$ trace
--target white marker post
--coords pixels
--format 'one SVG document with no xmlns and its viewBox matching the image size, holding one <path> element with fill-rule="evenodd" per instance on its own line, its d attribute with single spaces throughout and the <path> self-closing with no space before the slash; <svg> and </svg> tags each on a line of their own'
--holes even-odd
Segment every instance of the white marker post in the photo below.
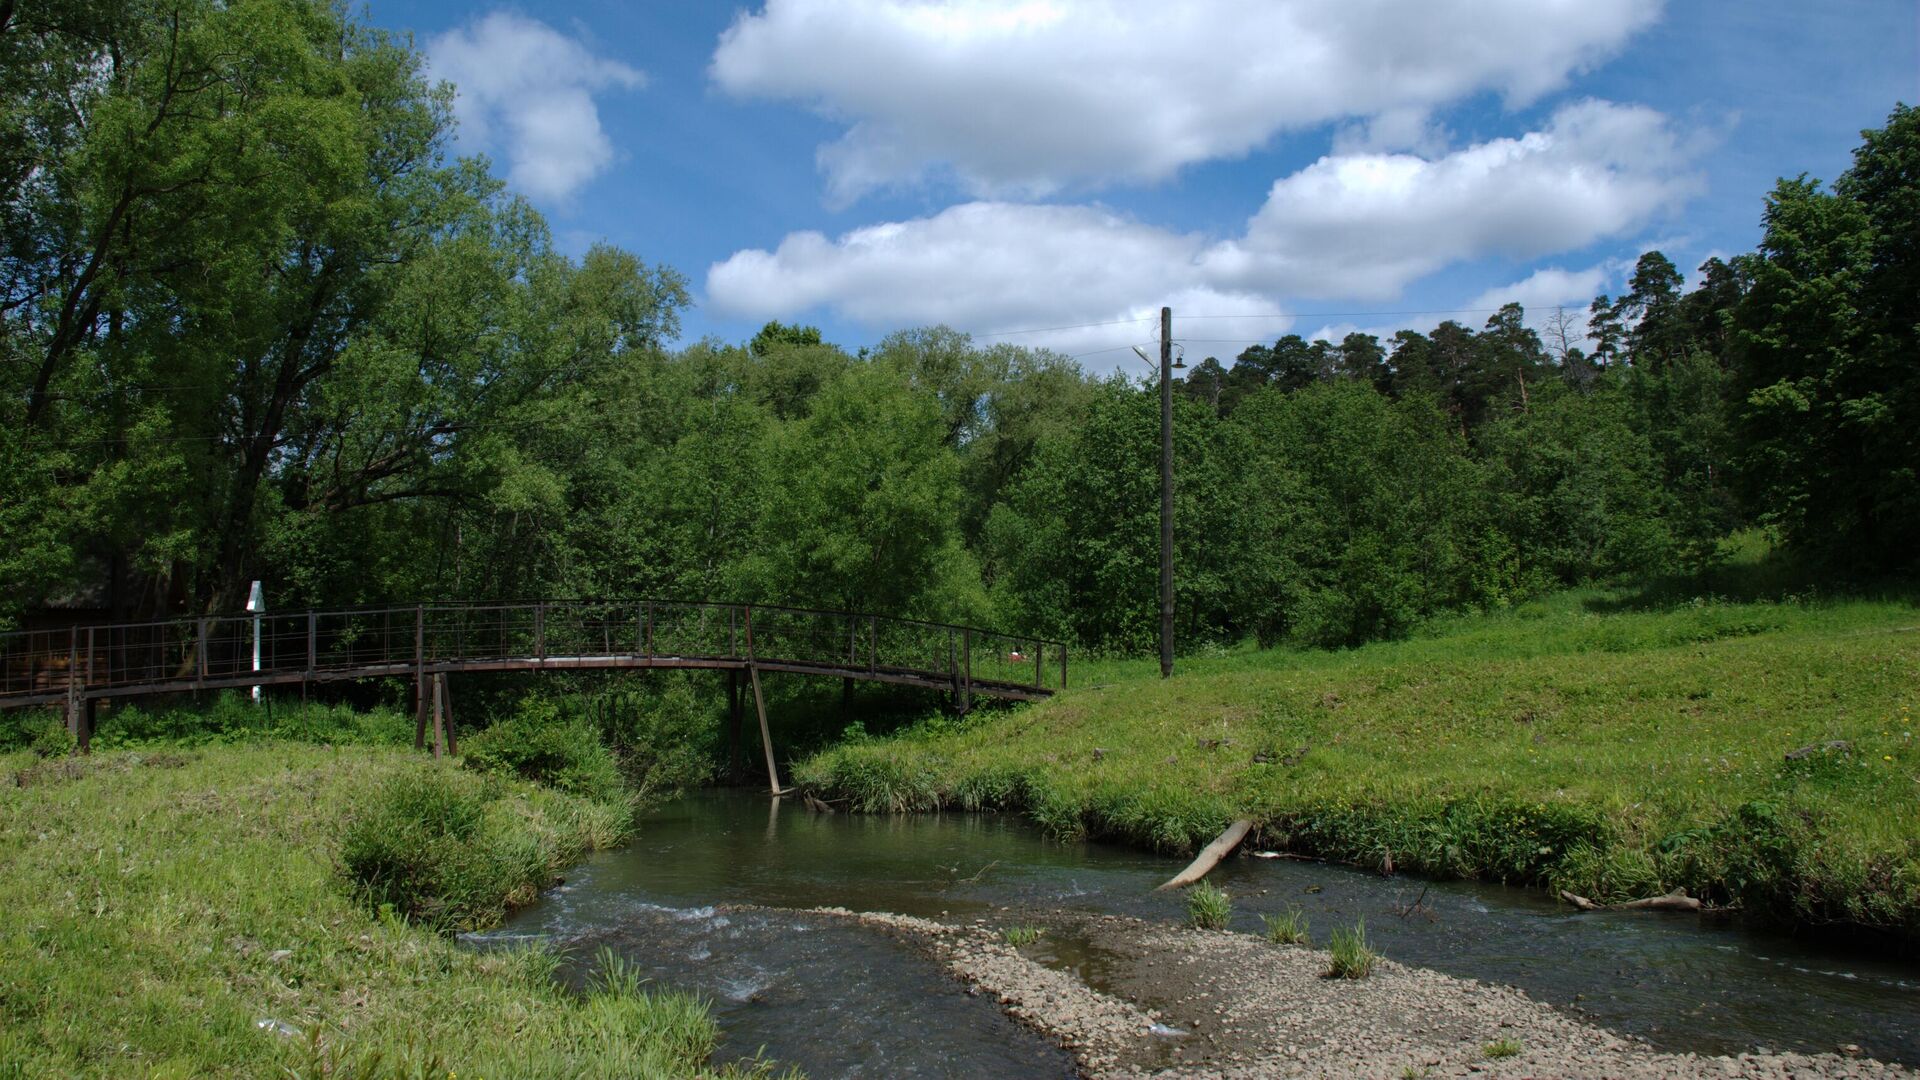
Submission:
<svg viewBox="0 0 1920 1080">
<path fill-rule="evenodd" d="M 251 583 L 250 595 L 246 605 L 246 610 L 254 615 L 252 622 L 252 671 L 258 673 L 261 669 L 261 614 L 265 609 L 262 581 L 256 580 Z M 257 704 L 262 698 L 262 687 L 256 683 L 252 688 L 252 698 Z"/>
</svg>

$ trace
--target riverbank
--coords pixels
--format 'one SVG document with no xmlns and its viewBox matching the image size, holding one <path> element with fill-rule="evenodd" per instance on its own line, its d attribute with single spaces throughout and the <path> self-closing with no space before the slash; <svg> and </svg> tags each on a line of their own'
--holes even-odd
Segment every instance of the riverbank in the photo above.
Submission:
<svg viewBox="0 0 1920 1080">
<path fill-rule="evenodd" d="M 339 858 L 348 823 L 393 787 L 423 790 L 482 781 L 404 749 L 265 743 L 114 752 L 46 760 L 27 753 L 0 756 L 0 908 L 0 1077 L 233 1076 L 443 1077 L 462 1076 L 701 1075 L 716 1032 L 703 1006 L 685 994 L 643 992 L 632 980 L 608 979 L 586 994 L 572 994 L 555 983 L 553 956 L 529 950 L 480 953 L 355 898 Z M 484 826 L 500 850 L 517 852 L 516 876 L 493 883 L 506 902 L 525 902 L 569 860 L 620 837 L 605 810 L 568 795 L 513 781 L 488 781 Z"/>
<path fill-rule="evenodd" d="M 1660 1053 L 1533 1001 L 1522 992 L 1379 960 L 1365 979 L 1328 979 L 1329 953 L 1308 947 L 1277 945 L 1247 934 L 1184 929 L 1123 917 L 1025 911 L 1042 937 L 1020 948 L 1007 943 L 1005 929 L 982 919 L 960 924 L 897 915 L 821 908 L 817 913 L 879 929 L 917 943 L 960 980 L 1072 1052 L 1083 1075 L 1096 1078 L 1406 1077 L 1533 1076 L 1626 1080 L 1674 1077 L 1813 1078 L 1912 1077 L 1910 1069 L 1857 1057 L 1857 1047 L 1829 1054 L 1763 1053 L 1726 1056 Z M 1100 988 L 1034 958 L 1048 934 L 1069 936 L 1100 957 Z"/>
<path fill-rule="evenodd" d="M 927 722 L 896 737 L 842 745 L 800 763 L 795 777 L 813 793 L 865 812 L 989 808 L 1022 811 L 1058 836 L 1111 838 L 1174 854 L 1193 850 L 1238 816 L 1255 819 L 1254 844 L 1378 869 L 1522 883 L 1611 902 L 1681 889 L 1774 926 L 1862 928 L 1920 944 L 1920 751 L 1913 717 L 1920 699 L 1920 615 L 1910 600 L 1782 598 L 1754 601 L 1576 590 L 1493 615 L 1443 621 L 1415 639 L 1340 652 L 1239 650 L 1182 660 L 1177 677 L 1162 682 L 1150 662 L 1077 664 L 1072 691 L 1030 707 Z"/>
</svg>

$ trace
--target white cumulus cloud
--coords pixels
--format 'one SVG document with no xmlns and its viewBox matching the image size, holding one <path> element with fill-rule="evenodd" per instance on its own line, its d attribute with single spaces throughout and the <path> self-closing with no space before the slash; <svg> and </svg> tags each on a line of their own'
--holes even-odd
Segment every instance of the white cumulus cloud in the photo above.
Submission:
<svg viewBox="0 0 1920 1080">
<path fill-rule="evenodd" d="M 847 126 L 843 137 L 819 150 L 835 201 L 945 169 L 979 197 L 1045 196 L 1072 184 L 1163 180 L 1188 163 L 1246 154 L 1279 133 L 1336 121 L 1382 118 L 1381 134 L 1398 135 L 1436 107 L 1490 90 L 1519 105 L 1563 86 L 1568 77 L 1609 57 L 1658 16 L 1662 0 L 1185 0 L 1085 0 L 769 0 L 759 12 L 743 12 L 721 36 L 710 66 L 715 83 L 736 96 L 800 102 Z"/>
<path fill-rule="evenodd" d="M 1209 272 L 1222 283 L 1324 297 L 1383 298 L 1451 263 L 1491 254 L 1526 259 L 1578 248 L 1645 222 L 1698 189 L 1699 179 L 1690 170 L 1692 150 L 1676 136 L 1662 115 L 1650 109 L 1587 100 L 1560 109 L 1542 131 L 1484 142 L 1436 157 L 1373 153 L 1329 156 L 1275 183 L 1241 239 L 1224 244 L 1209 256 Z"/>
<path fill-rule="evenodd" d="M 520 192 L 539 199 L 565 200 L 614 161 L 614 148 L 601 125 L 594 95 L 598 91 L 644 87 L 645 74 L 626 64 L 596 56 L 586 44 L 534 19 L 498 10 L 469 25 L 435 36 L 427 46 L 429 78 L 453 82 L 457 90 L 455 109 L 463 145 L 505 156 L 508 182 Z"/>
<path fill-rule="evenodd" d="M 834 239 L 812 231 L 790 234 L 773 250 L 743 250 L 709 269 L 708 298 L 722 312 L 754 318 L 788 318 L 822 307 L 874 327 L 891 328 L 942 323 L 978 332 L 1138 319 L 1139 327 L 1090 327 L 1017 337 L 1018 343 L 1076 351 L 1113 345 L 1130 333 L 1144 341 L 1158 305 L 1179 298 L 1182 306 L 1277 311 L 1276 305 L 1250 294 L 1211 289 L 1199 280 L 1198 261 L 1209 245 L 1205 237 L 1147 226 L 1095 207 L 978 202 L 956 206 L 929 217 L 859 228 Z"/>
<path fill-rule="evenodd" d="M 743 250 L 709 268 L 706 291 L 717 310 L 741 316 L 786 318 L 823 308 L 879 329 L 939 322 L 973 330 L 1129 318 L 1175 299 L 1188 311 L 1271 314 L 1300 297 L 1380 300 L 1445 267 L 1490 255 L 1529 259 L 1571 250 L 1642 227 L 1698 190 L 1690 150 L 1657 112 L 1588 100 L 1561 109 L 1542 130 L 1430 157 L 1367 152 L 1332 155 L 1277 181 L 1238 237 L 1222 238 L 1172 231 L 1091 206 L 971 202 L 926 217 L 859 228 L 833 239 L 815 231 L 790 234 L 774 250 Z M 1528 280 L 1527 296 L 1584 291 L 1590 278 L 1554 271 Z"/>
<path fill-rule="evenodd" d="M 1530 321 L 1537 322 L 1561 307 L 1576 317 L 1580 326 L 1584 327 L 1589 306 L 1594 297 L 1609 290 L 1620 274 L 1620 263 L 1610 261 L 1583 269 L 1543 268 L 1514 283 L 1485 290 L 1467 303 L 1466 308 L 1477 310 L 1495 310 L 1509 303 L 1519 303 L 1529 313 Z"/>
</svg>

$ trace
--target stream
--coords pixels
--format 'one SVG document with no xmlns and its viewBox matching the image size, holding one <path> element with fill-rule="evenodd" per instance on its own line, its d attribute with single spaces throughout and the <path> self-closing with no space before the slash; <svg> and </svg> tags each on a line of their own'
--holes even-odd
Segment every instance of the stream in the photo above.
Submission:
<svg viewBox="0 0 1920 1080">
<path fill-rule="evenodd" d="M 613 950 L 649 979 L 707 997 L 722 1031 L 717 1063 L 763 1055 L 814 1077 L 1064 1077 L 1074 1075 L 1070 1056 L 1002 1014 L 989 998 L 970 995 L 910 945 L 864 927 L 788 910 L 827 906 L 1012 925 L 1028 911 L 1069 910 L 1178 923 L 1185 913 L 1180 895 L 1152 892 L 1182 861 L 1101 843 L 1056 843 L 1016 816 L 995 814 L 873 816 L 812 814 L 794 800 L 710 790 L 686 796 L 647 815 L 630 847 L 598 856 L 497 930 L 467 938 L 481 948 L 543 938 L 566 951 L 565 977 L 580 980 L 602 947 Z M 1233 929 L 1259 933 L 1262 914 L 1299 906 L 1321 945 L 1330 929 L 1364 918 L 1370 944 L 1392 960 L 1523 989 L 1530 995 L 1667 1050 L 1729 1053 L 1763 1049 L 1828 1051 L 1848 1042 L 1883 1060 L 1920 1065 L 1920 967 L 1826 950 L 1785 937 L 1706 923 L 1691 915 L 1573 912 L 1537 892 L 1464 882 L 1432 883 L 1304 861 L 1233 858 L 1210 876 L 1234 896 Z M 1029 954 L 1102 987 L 1103 958 L 1084 942 L 1049 933 Z"/>
</svg>

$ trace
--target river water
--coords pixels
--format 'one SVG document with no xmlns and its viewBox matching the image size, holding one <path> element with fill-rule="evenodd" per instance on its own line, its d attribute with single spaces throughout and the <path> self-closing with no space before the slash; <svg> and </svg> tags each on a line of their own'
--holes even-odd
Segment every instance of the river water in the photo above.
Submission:
<svg viewBox="0 0 1920 1080">
<path fill-rule="evenodd" d="M 566 950 L 574 979 L 607 947 L 659 983 L 709 997 L 723 1034 L 718 1061 L 763 1054 L 815 1077 L 1072 1076 L 1071 1058 L 953 983 L 913 948 L 874 930 L 785 910 L 827 906 L 925 916 L 1018 921 L 1025 910 L 1063 909 L 1177 922 L 1184 914 L 1180 895 L 1153 892 L 1182 862 L 1111 845 L 1055 842 L 1013 815 L 953 814 L 884 817 L 810 813 L 794 801 L 736 792 L 701 792 L 649 814 L 631 847 L 598 856 L 498 930 L 470 939 L 486 948 L 540 937 Z M 1532 891 L 1466 883 L 1426 883 L 1308 862 L 1235 858 L 1211 876 L 1234 896 L 1234 929 L 1259 932 L 1260 914 L 1299 906 L 1319 944 L 1331 928 L 1365 918 L 1369 941 L 1389 959 L 1507 985 L 1665 1049 L 1725 1053 L 1758 1049 L 1828 1051 L 1849 1042 L 1882 1059 L 1920 1065 L 1920 966 L 1836 953 L 1784 937 L 1707 924 L 1694 915 L 1575 913 Z M 1071 939 L 1049 935 L 1030 954 L 1101 983 L 1101 958 Z"/>
</svg>

